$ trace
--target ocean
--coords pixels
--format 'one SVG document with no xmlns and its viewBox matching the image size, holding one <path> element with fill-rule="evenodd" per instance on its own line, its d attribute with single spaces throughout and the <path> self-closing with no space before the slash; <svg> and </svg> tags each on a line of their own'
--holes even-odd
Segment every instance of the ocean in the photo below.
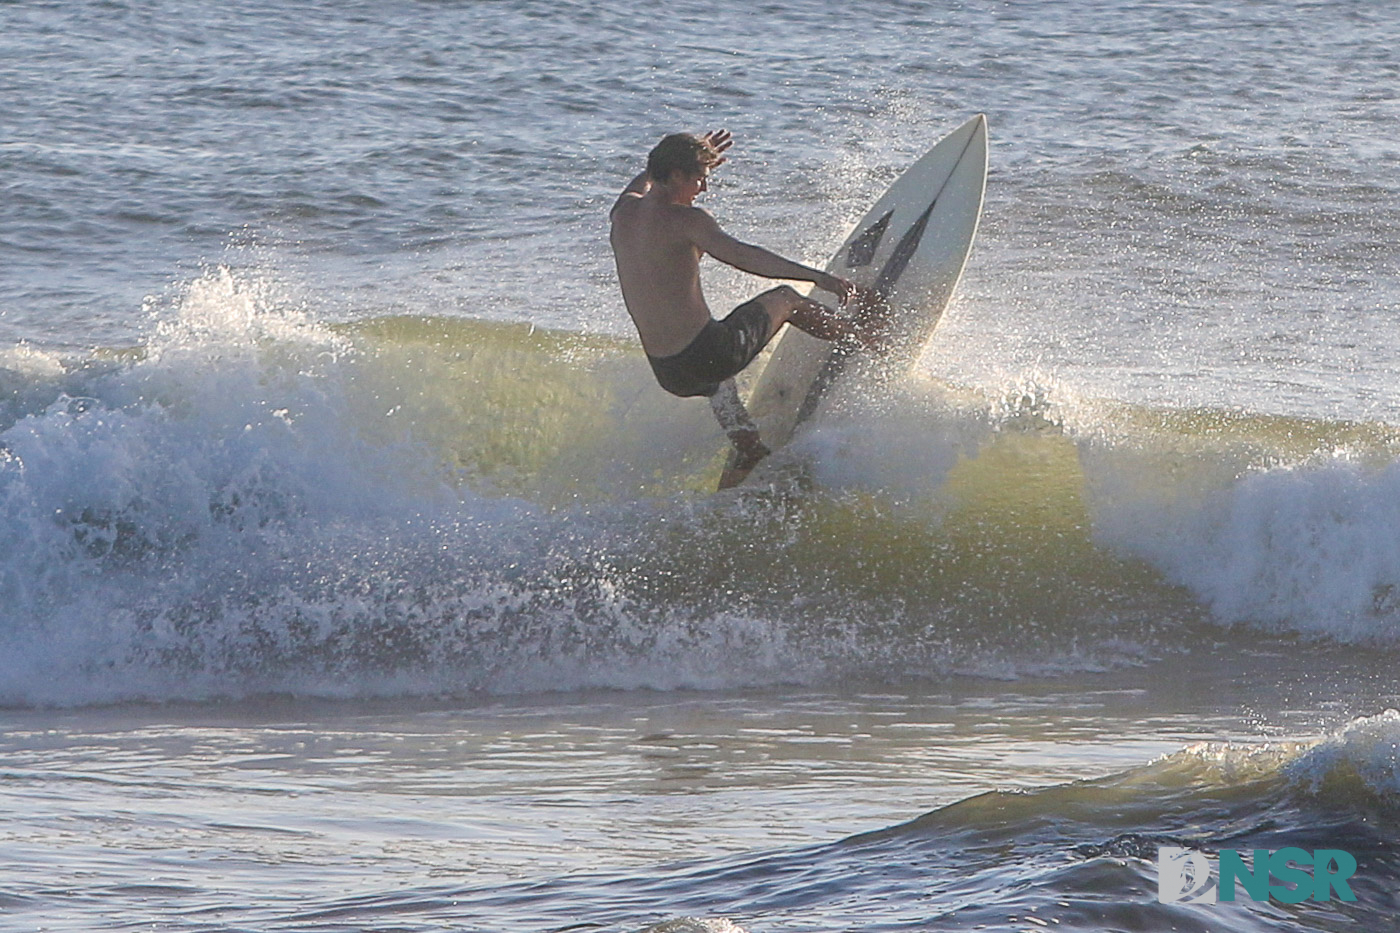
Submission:
<svg viewBox="0 0 1400 933">
<path fill-rule="evenodd" d="M 801 931 L 1382 931 L 1400 923 L 1400 296 L 1400 8 L 1367 0 L 1161 0 L 576 3 L 569 0 L 225 0 L 11 0 L 0 17 L 0 930 L 785 933 Z M 663 133 L 728 127 L 736 143 L 701 202 L 737 237 L 821 266 L 884 187 L 938 139 L 978 112 L 987 114 L 992 151 L 983 223 L 958 292 L 915 368 L 811 424 L 778 454 L 785 480 L 712 494 L 726 443 L 704 402 L 669 397 L 655 385 L 621 302 L 607 243 L 607 210 Z M 1225 893 L 1225 857 L 1346 852 L 1351 899 Z M 1204 852 L 1218 899 L 1169 896 L 1169 860 L 1177 849 Z M 725 311 L 768 285 L 710 261 L 701 267 L 711 307 Z"/>
</svg>

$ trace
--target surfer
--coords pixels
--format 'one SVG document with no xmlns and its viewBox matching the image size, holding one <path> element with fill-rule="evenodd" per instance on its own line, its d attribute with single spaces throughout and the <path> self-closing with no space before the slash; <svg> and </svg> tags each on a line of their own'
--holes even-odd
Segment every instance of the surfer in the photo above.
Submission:
<svg viewBox="0 0 1400 933">
<path fill-rule="evenodd" d="M 715 415 L 739 455 L 733 469 L 746 472 L 769 452 L 742 403 L 733 377 L 747 366 L 786 322 L 820 339 L 870 342 L 874 337 L 863 313 L 847 317 L 783 284 L 740 305 L 722 320 L 715 320 L 703 296 L 698 262 L 705 253 L 740 270 L 766 278 L 805 281 L 835 295 L 843 307 L 854 299 L 863 312 L 869 304 L 865 292 L 846 279 L 792 261 L 726 234 L 708 212 L 693 203 L 707 189 L 710 172 L 723 163 L 733 140 L 730 132 L 719 130 L 702 135 L 680 133 L 667 136 L 648 154 L 647 168 L 628 184 L 611 209 L 611 241 L 624 300 L 659 385 L 678 397 L 708 396 Z"/>
</svg>

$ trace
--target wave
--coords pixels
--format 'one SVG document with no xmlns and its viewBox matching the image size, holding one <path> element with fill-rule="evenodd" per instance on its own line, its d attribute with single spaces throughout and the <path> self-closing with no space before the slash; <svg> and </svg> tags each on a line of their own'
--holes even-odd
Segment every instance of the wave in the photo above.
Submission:
<svg viewBox="0 0 1400 933">
<path fill-rule="evenodd" d="M 1400 443 L 1390 426 L 1309 422 L 1220 412 L 1151 411 L 1068 397 L 1042 385 L 1011 386 L 995 399 L 915 375 L 878 394 L 850 400 L 780 454 L 769 483 L 712 496 L 724 442 L 705 405 L 660 393 L 631 342 L 495 322 L 402 316 L 335 324 L 320 322 L 266 281 L 217 269 L 189 284 L 139 348 L 98 350 L 76 358 L 21 345 L 0 358 L 0 703 L 66 703 L 288 691 L 334 695 L 810 683 L 833 677 L 1013 676 L 1137 663 L 1188 646 L 1200 625 L 1257 625 L 1345 641 L 1392 642 L 1400 558 L 1393 532 Z"/>
<path fill-rule="evenodd" d="M 537 881 L 411 889 L 320 904 L 288 922 L 302 926 L 316 917 L 408 913 L 447 925 L 496 912 L 499 923 L 523 929 L 563 929 L 583 917 L 602 927 L 659 933 L 804 928 L 983 930 L 1235 930 L 1253 933 L 1387 928 L 1393 921 L 1400 870 L 1393 843 L 1400 814 L 1399 711 L 1356 719 L 1319 739 L 1238 745 L 1216 743 L 1193 746 L 1115 775 L 1025 791 L 993 791 L 960 801 L 902 824 L 828 843 L 656 866 L 576 872 L 549 882 L 545 898 Z M 1286 903 L 1245 898 L 1211 904 L 1158 902 L 1158 851 L 1165 846 L 1195 849 L 1216 857 L 1221 850 L 1342 849 L 1358 862 L 1348 884 L 1356 899 Z M 658 909 L 676 918 L 656 925 Z"/>
<path fill-rule="evenodd" d="M 892 930 L 935 920 L 939 930 L 1052 928 L 1073 930 L 1134 929 L 1331 930 L 1385 926 L 1395 912 L 1395 883 L 1400 874 L 1393 844 L 1400 814 L 1400 712 L 1389 710 L 1375 716 L 1358 718 L 1319 739 L 1243 745 L 1205 742 L 1113 776 L 1029 791 L 984 793 L 932 812 L 907 823 L 803 851 L 779 853 L 738 866 L 686 871 L 687 879 L 803 877 L 805 884 L 791 886 L 782 911 L 792 914 L 819 904 L 828 922 L 840 904 L 892 905 L 880 919 Z M 1345 849 L 1359 865 L 1351 883 L 1357 901 L 1290 905 L 1239 900 L 1233 904 L 1158 904 L 1158 854 L 1162 845 L 1190 848 L 1214 854 L 1223 849 Z M 731 895 L 718 909 L 736 912 L 744 897 Z"/>
<path fill-rule="evenodd" d="M 1393 854 L 1394 831 L 1400 811 L 1400 777 L 1395 754 L 1400 744 L 1400 712 L 1388 710 L 1377 716 L 1359 718 L 1319 740 L 1242 745 L 1210 743 L 1189 747 L 1153 763 L 1108 777 L 1023 793 L 993 792 L 965 800 L 900 826 L 846 840 L 840 847 L 875 862 L 873 851 L 899 850 L 902 859 L 939 862 L 924 868 L 926 875 L 939 877 L 940 929 L 989 929 L 1016 913 L 1069 929 L 1140 928 L 1210 929 L 1223 922 L 1235 930 L 1334 929 L 1373 925 L 1394 912 L 1394 886 L 1400 867 Z M 1158 849 L 1166 845 L 1216 852 L 1221 849 L 1345 848 L 1361 865 L 1353 881 L 1357 901 L 1285 905 L 1240 901 L 1229 905 L 1156 904 Z M 996 878 L 996 891 L 985 888 L 988 878 Z"/>
</svg>

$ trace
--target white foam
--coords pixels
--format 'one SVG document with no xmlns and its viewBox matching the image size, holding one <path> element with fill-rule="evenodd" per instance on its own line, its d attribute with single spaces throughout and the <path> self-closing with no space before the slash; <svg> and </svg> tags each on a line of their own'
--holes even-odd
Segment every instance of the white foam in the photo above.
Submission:
<svg viewBox="0 0 1400 933">
<path fill-rule="evenodd" d="M 745 929 L 727 918 L 717 918 L 711 919 L 684 917 L 663 922 L 647 928 L 641 933 L 746 933 Z"/>
<path fill-rule="evenodd" d="M 0 349 L 0 370 L 8 370 L 14 373 L 33 378 L 54 378 L 62 375 L 64 371 L 62 360 L 57 354 L 39 349 L 27 343 L 21 343 L 12 347 Z"/>
<path fill-rule="evenodd" d="M 1288 777 L 1314 792 L 1321 791 L 1331 780 L 1357 778 L 1372 792 L 1378 795 L 1392 797 L 1400 794 L 1400 711 L 1389 709 L 1378 715 L 1355 719 L 1317 744 L 1288 764 L 1285 771 Z"/>
<path fill-rule="evenodd" d="M 1358 784 L 1368 792 L 1385 798 L 1400 795 L 1400 711 L 1390 709 L 1374 716 L 1357 718 L 1317 739 L 1266 742 L 1257 744 L 1211 742 L 1195 744 L 1162 759 L 1158 766 L 1187 769 L 1190 782 L 1235 785 L 1280 777 L 1296 789 L 1308 794 L 1324 793 L 1336 788 L 1346 790 Z"/>
<path fill-rule="evenodd" d="M 0 604 L 0 703 L 62 705 L 287 691 L 335 696 L 482 691 L 516 692 L 590 686 L 676 688 L 790 682 L 822 667 L 786 640 L 782 627 L 742 609 L 694 610 L 690 598 L 636 605 L 616 579 L 655 546 L 654 533 L 690 509 L 689 503 L 634 503 L 607 510 L 558 509 L 453 484 L 439 457 L 405 432 L 366 418 L 392 419 L 356 381 L 376 361 L 284 299 L 276 285 L 219 268 L 192 282 L 157 320 L 145 356 L 82 377 L 48 404 L 0 433 Z"/>
<path fill-rule="evenodd" d="M 1229 623 L 1265 623 L 1292 630 L 1348 640 L 1375 638 L 1392 641 L 1400 632 L 1400 462 L 1378 469 L 1358 462 L 1346 452 L 1324 453 L 1297 464 L 1250 470 L 1220 486 L 1214 478 L 1205 484 L 1177 483 L 1179 477 L 1159 476 L 1164 486 L 1146 489 L 1140 476 L 1098 474 L 1098 488 L 1118 487 L 1097 499 L 1096 527 L 1099 541 L 1148 561 L 1173 581 L 1194 591 L 1219 620 Z"/>
<path fill-rule="evenodd" d="M 69 377 L 45 408 L 22 418 L 0 434 L 5 456 L 0 466 L 0 601 L 7 607 L 0 635 L 6 702 L 24 702 L 30 690 L 61 703 L 70 689 L 81 702 L 107 672 L 127 667 L 156 601 L 210 600 L 209 591 L 235 591 L 277 559 L 294 558 L 296 538 L 341 521 L 410 514 L 446 497 L 423 494 L 424 484 L 393 480 L 414 472 L 412 452 L 364 444 L 347 414 L 342 384 L 348 344 L 298 311 L 279 306 L 271 286 L 219 269 L 190 284 L 174 312 L 159 322 L 143 360 Z M 145 696 L 147 685 L 132 683 L 117 690 Z M 55 375 L 45 366 L 34 379 Z"/>
<path fill-rule="evenodd" d="M 814 427 L 785 454 L 809 462 L 822 490 L 801 514 L 787 514 L 782 496 L 606 495 L 599 503 L 562 494 L 536 502 L 479 488 L 455 474 L 457 448 L 417 429 L 445 407 L 404 414 L 401 399 L 465 390 L 446 411 L 483 398 L 484 418 L 462 418 L 467 431 L 497 416 L 491 405 L 541 405 L 536 395 L 496 392 L 521 380 L 516 371 L 467 374 L 429 364 L 421 380 L 385 378 L 414 366 L 414 352 L 377 353 L 317 321 L 272 282 L 218 268 L 188 285 L 154 321 L 149 346 L 123 363 L 34 376 L 34 411 L 0 433 L 0 601 L 0 702 L 57 704 L 280 691 L 335 695 L 624 687 L 680 688 L 807 682 L 854 670 L 926 677 L 954 670 L 999 677 L 1116 667 L 1151 652 L 1124 625 L 1107 640 L 1095 607 L 1047 605 L 1038 588 L 1053 585 L 1066 568 L 1018 561 L 986 568 L 958 548 L 1041 554 L 1046 561 L 1093 559 L 1025 536 L 1083 535 L 1075 491 L 1070 441 L 1052 436 L 1055 477 L 1025 497 L 1003 495 L 1038 456 L 986 457 L 1002 430 L 1023 429 L 1024 404 L 992 411 L 962 404 L 916 379 Z M 558 483 L 626 461 L 643 445 L 691 433 L 689 423 L 644 439 L 633 409 L 621 406 L 616 423 L 588 420 L 590 446 L 562 466 Z M 871 593 L 856 572 L 811 595 L 812 580 L 827 581 L 832 560 L 860 564 L 867 530 L 874 560 L 889 560 L 911 582 L 907 592 Z M 921 581 L 927 554 L 949 514 L 963 522 L 946 597 Z M 780 552 L 796 543 L 802 562 L 786 580 L 768 581 L 745 569 L 743 554 Z M 399 337 L 392 320 L 365 339 L 428 343 L 444 359 L 460 359 L 455 334 Z M 850 543 L 804 527 L 827 508 L 839 533 L 851 503 L 868 502 Z M 615 373 L 599 376 L 578 403 L 605 420 Z M 632 472 L 661 471 L 677 460 L 669 449 L 637 456 Z M 939 497 L 955 470 L 970 501 L 963 515 Z M 1043 390 L 1028 391 L 1033 433 L 1048 424 Z M 496 339 L 528 361 L 537 348 L 474 329 L 467 339 Z M 1046 635 L 1040 647 L 1021 651 L 1023 623 Z M 804 605 L 783 605 L 782 591 L 811 596 Z M 996 617 L 1008 606 L 1026 607 L 1027 619 Z"/>
</svg>

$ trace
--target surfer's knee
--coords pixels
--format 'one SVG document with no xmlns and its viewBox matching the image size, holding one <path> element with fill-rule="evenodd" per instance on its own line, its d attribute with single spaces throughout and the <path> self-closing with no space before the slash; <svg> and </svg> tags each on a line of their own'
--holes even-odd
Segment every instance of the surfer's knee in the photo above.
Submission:
<svg viewBox="0 0 1400 933">
<path fill-rule="evenodd" d="M 796 307 L 805 300 L 801 294 L 790 285 L 783 284 L 760 294 L 756 299 L 768 307 L 779 308 L 785 313 Z"/>
<path fill-rule="evenodd" d="M 755 299 L 770 315 L 772 328 L 770 333 L 774 333 L 783 324 L 789 322 L 792 316 L 808 302 L 793 286 L 784 284 L 762 293 Z"/>
</svg>

